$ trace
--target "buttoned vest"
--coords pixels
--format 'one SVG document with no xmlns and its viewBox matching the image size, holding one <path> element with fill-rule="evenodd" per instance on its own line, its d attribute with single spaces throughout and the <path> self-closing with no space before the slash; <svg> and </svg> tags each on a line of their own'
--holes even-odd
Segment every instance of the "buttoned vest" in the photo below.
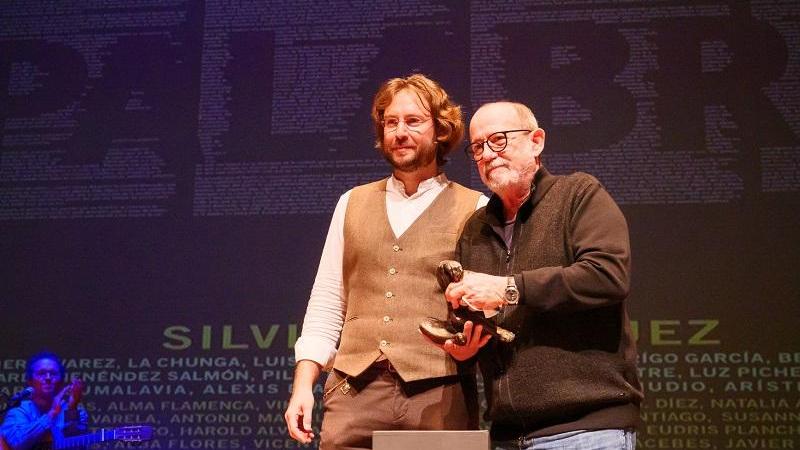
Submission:
<svg viewBox="0 0 800 450">
<path fill-rule="evenodd" d="M 429 316 L 444 319 L 447 314 L 447 303 L 436 279 L 435 270 L 441 260 L 452 259 L 456 243 L 466 219 L 474 212 L 480 193 L 451 182 L 400 237 L 395 237 L 386 213 L 386 179 L 352 189 L 348 203 L 344 223 L 343 282 L 346 313 L 334 368 L 352 376 L 357 376 L 384 354 L 404 381 L 411 381 L 457 374 L 456 366 L 451 357 L 425 340 L 417 329 L 421 319 Z"/>
</svg>

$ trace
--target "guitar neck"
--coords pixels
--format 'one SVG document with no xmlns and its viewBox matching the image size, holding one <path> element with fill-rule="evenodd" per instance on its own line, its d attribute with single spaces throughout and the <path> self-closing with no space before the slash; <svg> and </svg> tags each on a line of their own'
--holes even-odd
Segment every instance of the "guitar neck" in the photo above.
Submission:
<svg viewBox="0 0 800 450">
<path fill-rule="evenodd" d="M 114 438 L 114 430 L 100 429 L 90 433 L 77 436 L 60 438 L 53 442 L 52 447 L 55 450 L 63 450 L 75 448 L 85 448 L 92 444 L 116 439 Z"/>
<path fill-rule="evenodd" d="M 80 448 L 87 448 L 91 445 L 97 443 L 107 441 L 117 440 L 125 442 L 141 442 L 152 439 L 153 435 L 153 428 L 149 425 L 130 425 L 112 429 L 99 429 L 90 433 L 77 436 L 65 437 L 59 437 L 52 442 L 47 444 L 46 448 L 50 449 L 61 450 Z"/>
</svg>

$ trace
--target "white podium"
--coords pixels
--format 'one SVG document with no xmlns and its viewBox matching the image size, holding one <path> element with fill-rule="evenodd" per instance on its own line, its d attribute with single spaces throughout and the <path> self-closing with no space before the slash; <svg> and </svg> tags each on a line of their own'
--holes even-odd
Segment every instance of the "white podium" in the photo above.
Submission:
<svg viewBox="0 0 800 450">
<path fill-rule="evenodd" d="M 471 430 L 467 431 L 373 431 L 373 450 L 489 450 L 490 440 L 488 430 Z"/>
</svg>

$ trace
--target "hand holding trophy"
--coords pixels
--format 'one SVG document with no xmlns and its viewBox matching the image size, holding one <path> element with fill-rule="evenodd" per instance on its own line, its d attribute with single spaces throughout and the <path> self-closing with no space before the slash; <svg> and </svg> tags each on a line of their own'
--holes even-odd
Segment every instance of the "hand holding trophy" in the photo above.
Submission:
<svg viewBox="0 0 800 450">
<path fill-rule="evenodd" d="M 471 310 L 467 304 L 462 302 L 465 307 L 454 309 L 448 304 L 448 320 L 443 320 L 431 317 L 427 317 L 420 323 L 419 328 L 421 332 L 435 343 L 442 345 L 448 340 L 452 340 L 455 344 L 464 345 L 466 338 L 463 332 L 465 322 L 470 321 L 477 325 L 482 325 L 484 334 L 495 336 L 502 342 L 512 342 L 515 337 L 514 333 L 498 326 L 480 310 Z M 464 272 L 463 268 L 459 262 L 450 260 L 445 260 L 440 262 L 437 268 L 437 279 L 442 289 L 446 290 L 449 284 L 463 280 Z"/>
</svg>

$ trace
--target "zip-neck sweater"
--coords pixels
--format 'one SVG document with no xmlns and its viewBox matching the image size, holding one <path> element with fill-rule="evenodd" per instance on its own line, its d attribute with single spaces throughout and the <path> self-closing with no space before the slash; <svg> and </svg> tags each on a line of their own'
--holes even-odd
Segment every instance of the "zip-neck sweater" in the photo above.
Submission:
<svg viewBox="0 0 800 450">
<path fill-rule="evenodd" d="M 495 317 L 502 326 L 516 333 L 516 339 L 509 345 L 493 339 L 479 352 L 478 361 L 486 384 L 487 420 L 492 421 L 491 433 L 493 440 L 506 440 L 528 435 L 545 436 L 569 431 L 617 428 L 630 430 L 639 424 L 639 407 L 643 394 L 636 370 L 636 349 L 626 305 L 630 281 L 630 250 L 627 224 L 622 213 L 611 197 L 594 177 L 584 173 L 553 177 L 541 166 L 534 178 L 530 195 L 516 215 L 510 247 L 499 233 L 505 225 L 502 202 L 495 194 L 486 207 L 476 211 L 467 222 L 459 241 L 456 254 L 465 269 L 495 275 L 514 276 L 520 295 L 519 305 L 508 305 Z"/>
</svg>

